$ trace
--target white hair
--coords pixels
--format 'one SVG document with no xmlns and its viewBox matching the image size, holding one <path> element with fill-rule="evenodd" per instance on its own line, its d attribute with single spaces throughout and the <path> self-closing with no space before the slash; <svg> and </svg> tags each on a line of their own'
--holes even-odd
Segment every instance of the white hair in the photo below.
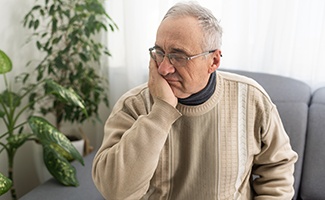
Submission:
<svg viewBox="0 0 325 200">
<path fill-rule="evenodd" d="M 175 4 L 175 5 L 168 10 L 163 19 L 163 20 L 169 17 L 189 16 L 194 17 L 197 19 L 202 29 L 203 33 L 203 44 L 202 49 L 206 51 L 216 49 L 220 49 L 222 42 L 222 29 L 220 25 L 219 26 L 219 22 L 214 16 L 210 10 L 204 7 L 203 7 L 197 3 L 192 1 L 188 2 L 183 2 Z"/>
</svg>

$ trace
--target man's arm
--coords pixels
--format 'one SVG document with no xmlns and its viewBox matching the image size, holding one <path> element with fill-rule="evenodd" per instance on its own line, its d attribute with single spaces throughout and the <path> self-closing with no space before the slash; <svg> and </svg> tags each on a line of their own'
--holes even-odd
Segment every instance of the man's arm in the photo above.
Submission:
<svg viewBox="0 0 325 200">
<path fill-rule="evenodd" d="M 147 115 L 146 109 L 137 107 L 131 107 L 125 108 L 125 102 L 122 102 L 124 107 L 110 116 L 105 125 L 105 133 L 103 143 L 95 157 L 93 165 L 93 177 L 95 184 L 99 190 L 106 199 L 112 199 L 116 200 L 121 199 L 140 199 L 147 191 L 152 177 L 158 164 L 160 153 L 168 136 L 169 131 L 172 125 L 181 115 L 175 108 L 177 100 L 167 82 L 158 74 L 156 64 L 152 59 L 150 62 L 150 70 L 148 86 L 151 94 L 154 99 L 154 104 Z M 121 102 L 116 103 L 120 106 Z"/>
<path fill-rule="evenodd" d="M 253 185 L 255 191 L 257 195 L 254 199 L 258 200 L 261 199 L 292 199 L 294 194 L 294 190 L 293 186 L 294 180 L 293 174 L 294 170 L 294 164 L 297 160 L 297 154 L 293 151 L 291 147 L 289 138 L 286 133 L 282 124 L 281 120 L 275 107 L 272 108 L 268 124 L 265 131 L 262 135 L 262 145 L 260 154 L 255 157 L 254 164 L 253 174 L 259 175 L 259 178 L 255 179 Z"/>
</svg>

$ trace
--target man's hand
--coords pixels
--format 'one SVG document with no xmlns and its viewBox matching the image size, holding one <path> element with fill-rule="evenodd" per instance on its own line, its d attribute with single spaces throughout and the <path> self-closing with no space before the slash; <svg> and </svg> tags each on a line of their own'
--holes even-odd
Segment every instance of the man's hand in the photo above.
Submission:
<svg viewBox="0 0 325 200">
<path fill-rule="evenodd" d="M 155 61 L 151 58 L 150 57 L 149 72 L 149 80 L 148 85 L 150 92 L 153 97 L 158 98 L 168 103 L 174 107 L 176 107 L 178 101 L 173 92 L 170 86 L 166 80 L 158 73 L 158 67 Z"/>
</svg>

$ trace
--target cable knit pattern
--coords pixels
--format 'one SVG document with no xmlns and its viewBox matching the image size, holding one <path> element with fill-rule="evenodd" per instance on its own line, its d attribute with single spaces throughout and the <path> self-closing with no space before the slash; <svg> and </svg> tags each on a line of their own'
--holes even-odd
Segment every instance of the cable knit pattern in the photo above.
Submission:
<svg viewBox="0 0 325 200">
<path fill-rule="evenodd" d="M 238 167 L 238 171 L 236 183 L 235 188 L 236 186 L 236 191 L 234 199 L 241 199 L 239 193 L 237 192 L 241 184 L 242 176 L 244 175 L 245 169 L 245 164 L 247 161 L 247 136 L 246 138 L 247 132 L 246 126 L 247 116 L 246 110 L 247 104 L 247 85 L 245 84 L 239 83 L 238 86 L 238 137 Z"/>
</svg>

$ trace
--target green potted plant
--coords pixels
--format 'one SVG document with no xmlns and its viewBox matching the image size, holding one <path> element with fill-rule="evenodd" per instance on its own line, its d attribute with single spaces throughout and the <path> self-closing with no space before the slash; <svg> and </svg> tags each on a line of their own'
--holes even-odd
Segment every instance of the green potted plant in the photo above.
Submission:
<svg viewBox="0 0 325 200">
<path fill-rule="evenodd" d="M 5 126 L 6 130 L 0 134 L 0 153 L 7 152 L 8 162 L 8 175 L 6 176 L 0 172 L 0 196 L 10 190 L 12 199 L 17 199 L 16 193 L 13 181 L 14 173 L 14 158 L 17 151 L 23 144 L 29 141 L 34 141 L 41 145 L 43 150 L 43 159 L 46 166 L 51 175 L 61 183 L 65 185 L 74 186 L 78 186 L 78 181 L 76 178 L 76 170 L 69 162 L 75 159 L 83 164 L 83 158 L 62 132 L 59 132 L 55 127 L 42 117 L 29 115 L 26 119 L 22 119 L 31 105 L 50 97 L 54 97 L 59 101 L 79 107 L 86 116 L 86 111 L 82 99 L 70 88 L 64 88 L 51 79 L 44 79 L 34 84 L 30 84 L 28 88 L 24 88 L 14 91 L 13 87 L 7 79 L 6 74 L 12 70 L 12 63 L 10 59 L 4 52 L 0 50 L 0 74 L 2 74 L 4 79 L 5 90 L 0 93 L 0 118 Z M 27 96 L 43 87 L 45 92 L 37 98 L 27 101 Z M 25 126 L 29 125 L 29 129 Z"/>
<path fill-rule="evenodd" d="M 60 130 L 63 122 L 73 123 L 75 122 L 80 124 L 90 118 L 99 120 L 99 106 L 102 102 L 107 108 L 109 104 L 107 94 L 108 81 L 104 76 L 100 75 L 100 62 L 102 55 L 111 56 L 105 45 L 96 39 L 100 33 L 105 32 L 109 30 L 113 31 L 117 29 L 117 26 L 106 12 L 101 0 L 41 0 L 24 17 L 24 26 L 32 31 L 32 38 L 36 45 L 38 51 L 43 55 L 43 59 L 35 64 L 31 63 L 35 66 L 35 73 L 36 81 L 41 81 L 49 77 L 61 85 L 72 87 L 77 94 L 83 99 L 88 115 L 85 114 L 80 107 L 62 102 L 54 98 L 49 102 L 39 105 L 43 115 L 54 114 L 56 127 Z M 30 94 L 31 99 L 38 98 L 38 91 Z M 34 104 L 30 107 L 34 110 Z M 29 78 L 22 78 L 25 81 Z M 30 77 L 28 73 L 26 77 Z"/>
</svg>

